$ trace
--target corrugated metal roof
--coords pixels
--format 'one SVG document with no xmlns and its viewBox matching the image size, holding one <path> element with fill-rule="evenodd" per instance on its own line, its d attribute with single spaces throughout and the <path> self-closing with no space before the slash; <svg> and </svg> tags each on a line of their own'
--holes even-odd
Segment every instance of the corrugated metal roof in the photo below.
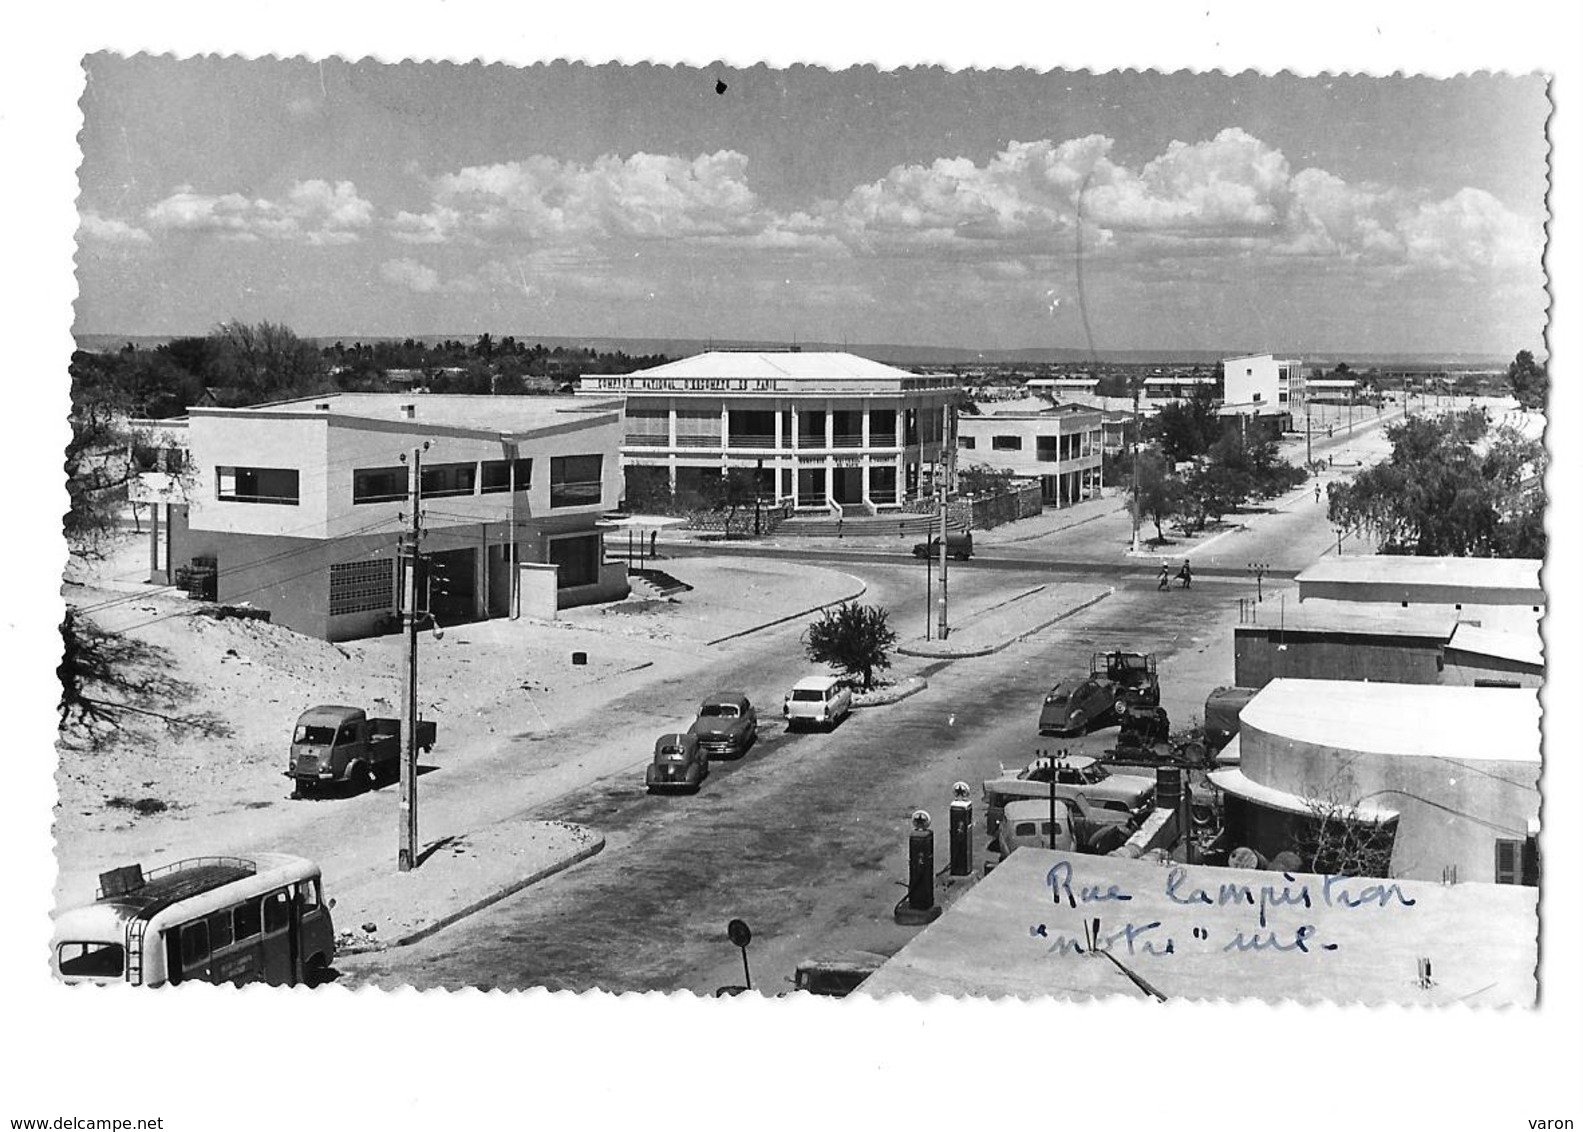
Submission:
<svg viewBox="0 0 1583 1132">
<path fill-rule="evenodd" d="M 1272 680 L 1243 709 L 1240 717 L 1244 735 L 1250 727 L 1279 738 L 1354 752 L 1485 761 L 1538 762 L 1540 758 L 1540 707 L 1537 690 L 1343 681 L 1280 679 Z"/>
</svg>

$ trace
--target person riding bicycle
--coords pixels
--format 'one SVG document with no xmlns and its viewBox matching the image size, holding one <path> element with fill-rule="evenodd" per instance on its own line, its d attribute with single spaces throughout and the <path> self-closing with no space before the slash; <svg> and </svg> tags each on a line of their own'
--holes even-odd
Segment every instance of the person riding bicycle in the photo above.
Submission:
<svg viewBox="0 0 1583 1132">
<path fill-rule="evenodd" d="M 1177 578 L 1180 582 L 1183 589 L 1191 588 L 1192 572 L 1190 564 L 1190 560 L 1185 560 L 1177 574 Z"/>
<path fill-rule="evenodd" d="M 1160 591 L 1165 591 L 1169 589 L 1170 581 L 1170 574 L 1168 565 L 1162 562 L 1159 573 L 1157 589 Z"/>
</svg>

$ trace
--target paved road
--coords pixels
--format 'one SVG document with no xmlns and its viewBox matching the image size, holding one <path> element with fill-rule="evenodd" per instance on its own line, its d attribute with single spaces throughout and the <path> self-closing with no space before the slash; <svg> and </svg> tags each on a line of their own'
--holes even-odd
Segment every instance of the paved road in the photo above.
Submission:
<svg viewBox="0 0 1583 1132">
<path fill-rule="evenodd" d="M 889 708 L 857 713 L 833 733 L 787 735 L 773 714 L 759 745 L 737 763 L 718 764 L 700 795 L 649 798 L 635 773 L 615 776 L 540 807 L 537 816 L 590 823 L 607 833 L 608 848 L 596 858 L 409 949 L 344 959 L 347 983 L 700 991 L 740 980 L 740 959 L 724 940 L 724 923 L 739 915 L 755 928 L 756 985 L 777 992 L 800 957 L 837 946 L 895 951 L 912 933 L 892 923 L 890 909 L 903 892 L 907 819 L 920 806 L 941 818 L 939 860 L 945 862 L 943 821 L 952 781 L 980 782 L 1003 762 L 1021 764 L 1038 748 L 1056 745 L 1035 735 L 1039 700 L 1054 678 L 1085 666 L 1091 650 L 1123 644 L 1159 654 L 1167 708 L 1184 722 L 1211 686 L 1229 681 L 1228 619 L 1233 621 L 1242 587 L 1224 585 L 1162 595 L 1142 582 L 994 657 L 931 665 L 929 691 Z M 1099 749 L 1113 741 L 1114 728 L 1065 744 L 1075 751 Z"/>
</svg>

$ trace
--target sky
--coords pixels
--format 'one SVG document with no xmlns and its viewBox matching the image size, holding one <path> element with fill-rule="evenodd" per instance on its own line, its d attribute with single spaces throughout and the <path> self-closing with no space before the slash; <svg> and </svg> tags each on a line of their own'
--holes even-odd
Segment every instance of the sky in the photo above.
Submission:
<svg viewBox="0 0 1583 1132">
<path fill-rule="evenodd" d="M 535 67 L 94 55 L 85 59 L 76 332 L 86 334 L 201 334 L 225 319 L 280 321 L 307 336 L 518 335 L 848 342 L 1005 349 L 1272 350 L 1301 353 L 1544 354 L 1547 90 L 1542 78 L 1478 75 L 1450 79 L 1059 72 L 547 65 Z"/>
</svg>

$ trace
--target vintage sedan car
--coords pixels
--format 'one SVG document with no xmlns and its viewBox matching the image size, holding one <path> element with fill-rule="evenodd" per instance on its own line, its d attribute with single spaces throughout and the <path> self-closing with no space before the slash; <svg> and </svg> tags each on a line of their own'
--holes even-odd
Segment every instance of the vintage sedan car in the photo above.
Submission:
<svg viewBox="0 0 1583 1132">
<path fill-rule="evenodd" d="M 798 681 L 786 696 L 783 705 L 783 714 L 786 718 L 788 731 L 803 726 L 818 726 L 831 730 L 852 711 L 852 693 L 841 678 L 830 676 L 812 676 Z"/>
<path fill-rule="evenodd" d="M 690 729 L 707 755 L 712 758 L 741 756 L 756 741 L 757 723 L 756 711 L 746 696 L 735 692 L 724 692 L 710 696 L 702 702 L 696 719 Z"/>
<path fill-rule="evenodd" d="M 660 736 L 655 743 L 653 761 L 646 771 L 646 783 L 649 793 L 686 790 L 695 792 L 709 773 L 708 756 L 702 748 L 698 736 L 689 733 L 670 733 Z"/>
<path fill-rule="evenodd" d="M 1112 681 L 1091 677 L 1063 680 L 1055 685 L 1045 697 L 1040 713 L 1039 730 L 1041 735 L 1068 736 L 1082 734 L 1096 727 L 1104 726 L 1117 720 L 1118 688 Z"/>
</svg>

